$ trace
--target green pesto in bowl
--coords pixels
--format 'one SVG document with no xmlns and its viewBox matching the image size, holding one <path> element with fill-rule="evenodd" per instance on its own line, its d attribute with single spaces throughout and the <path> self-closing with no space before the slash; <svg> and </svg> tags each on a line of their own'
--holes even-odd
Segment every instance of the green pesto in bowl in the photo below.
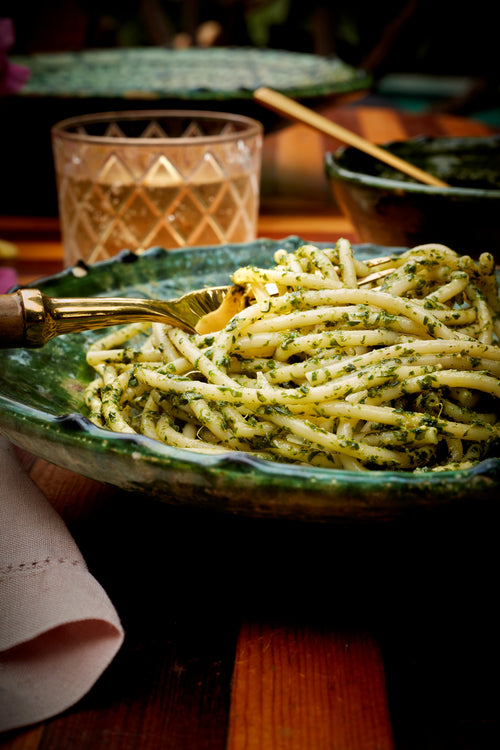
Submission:
<svg viewBox="0 0 500 750">
<path fill-rule="evenodd" d="M 426 185 L 351 147 L 344 147 L 333 153 L 325 154 L 325 169 L 334 197 L 354 225 L 362 241 L 386 245 L 399 245 L 412 246 L 428 242 L 440 242 L 459 252 L 477 256 L 484 251 L 491 252 L 496 258 L 500 258 L 500 226 L 498 222 L 498 210 L 500 206 L 500 135 L 483 137 L 422 137 L 384 144 L 386 150 L 446 182 L 450 187 L 444 188 Z"/>
</svg>

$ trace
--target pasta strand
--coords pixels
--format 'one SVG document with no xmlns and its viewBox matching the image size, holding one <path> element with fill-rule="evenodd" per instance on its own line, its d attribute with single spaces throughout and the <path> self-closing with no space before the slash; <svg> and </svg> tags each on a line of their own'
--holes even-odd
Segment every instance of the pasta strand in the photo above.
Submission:
<svg viewBox="0 0 500 750">
<path fill-rule="evenodd" d="M 89 347 L 86 360 L 97 376 L 86 388 L 85 401 L 89 418 L 98 427 L 124 433 L 139 433 L 177 448 L 215 455 L 242 450 L 264 460 L 306 464 L 335 470 L 361 472 L 375 469 L 408 472 L 461 470 L 489 456 L 499 456 L 500 432 L 500 306 L 494 260 L 485 252 L 476 261 L 440 244 L 419 245 L 377 266 L 389 272 L 380 280 L 372 279 L 370 263 L 358 259 L 348 240 L 340 239 L 333 247 L 321 248 L 306 243 L 292 253 L 279 248 L 271 268 L 246 267 L 234 270 L 233 282 L 247 285 L 248 306 L 233 316 L 223 329 L 204 335 L 188 334 L 173 326 L 135 324 L 113 329 Z"/>
</svg>

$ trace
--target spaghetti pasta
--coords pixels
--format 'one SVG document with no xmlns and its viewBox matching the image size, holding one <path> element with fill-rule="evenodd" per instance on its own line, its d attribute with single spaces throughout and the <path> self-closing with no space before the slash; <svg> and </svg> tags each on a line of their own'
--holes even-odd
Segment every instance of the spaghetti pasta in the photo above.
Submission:
<svg viewBox="0 0 500 750">
<path fill-rule="evenodd" d="M 188 335 L 178 328 L 158 324 L 126 326 L 113 330 L 90 346 L 86 359 L 97 375 L 85 390 L 89 417 L 98 426 L 118 432 L 138 433 L 187 450 L 216 454 L 237 450 L 251 453 L 263 459 L 358 471 L 374 470 L 437 471 L 468 468 L 484 458 L 499 454 L 500 352 L 500 306 L 494 260 L 486 252 L 477 261 L 438 244 L 421 245 L 404 252 L 376 268 L 386 275 L 370 281 L 373 267 L 356 257 L 349 242 L 341 238 L 333 247 L 324 249 L 306 243 L 293 253 L 277 250 L 272 268 L 246 267 L 235 270 L 233 283 L 246 287 L 250 303 L 217 332 Z"/>
</svg>

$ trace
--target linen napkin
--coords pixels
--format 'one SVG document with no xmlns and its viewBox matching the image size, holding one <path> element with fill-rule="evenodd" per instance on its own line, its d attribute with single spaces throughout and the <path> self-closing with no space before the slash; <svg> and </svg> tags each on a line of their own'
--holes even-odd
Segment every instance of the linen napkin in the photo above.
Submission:
<svg viewBox="0 0 500 750">
<path fill-rule="evenodd" d="M 22 727 L 53 716 L 75 704 L 93 685 L 115 656 L 123 641 L 124 634 L 118 615 L 104 590 L 90 573 L 78 548 L 61 518 L 21 467 L 10 443 L 0 433 L 0 731 Z"/>
</svg>

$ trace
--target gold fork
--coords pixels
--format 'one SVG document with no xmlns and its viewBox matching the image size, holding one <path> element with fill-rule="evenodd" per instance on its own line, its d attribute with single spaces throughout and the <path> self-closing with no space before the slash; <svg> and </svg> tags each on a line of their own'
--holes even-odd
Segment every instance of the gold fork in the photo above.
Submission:
<svg viewBox="0 0 500 750">
<path fill-rule="evenodd" d="M 103 297 L 87 298 L 55 298 L 47 296 L 37 289 L 24 288 L 9 294 L 0 295 L 0 348 L 14 348 L 21 347 L 36 348 L 44 346 L 50 339 L 61 334 L 79 332 L 135 322 L 156 322 L 177 326 L 190 333 L 206 333 L 218 330 L 245 304 L 246 287 L 233 285 L 224 285 L 197 290 L 168 301 L 151 299 Z M 384 268 L 360 279 L 358 285 L 366 285 L 391 272 L 394 268 Z M 391 262 L 391 257 L 383 257 L 367 262 L 367 266 L 374 267 Z"/>
<path fill-rule="evenodd" d="M 220 286 L 195 291 L 169 301 L 150 299 L 107 297 L 85 298 L 56 298 L 45 295 L 40 290 L 28 288 L 0 296 L 0 348 L 25 347 L 36 348 L 44 345 L 55 336 L 111 326 L 146 321 L 175 325 L 193 334 L 199 320 L 220 307 L 227 297 L 226 306 L 236 297 L 236 292 L 241 293 L 242 287 Z"/>
</svg>

